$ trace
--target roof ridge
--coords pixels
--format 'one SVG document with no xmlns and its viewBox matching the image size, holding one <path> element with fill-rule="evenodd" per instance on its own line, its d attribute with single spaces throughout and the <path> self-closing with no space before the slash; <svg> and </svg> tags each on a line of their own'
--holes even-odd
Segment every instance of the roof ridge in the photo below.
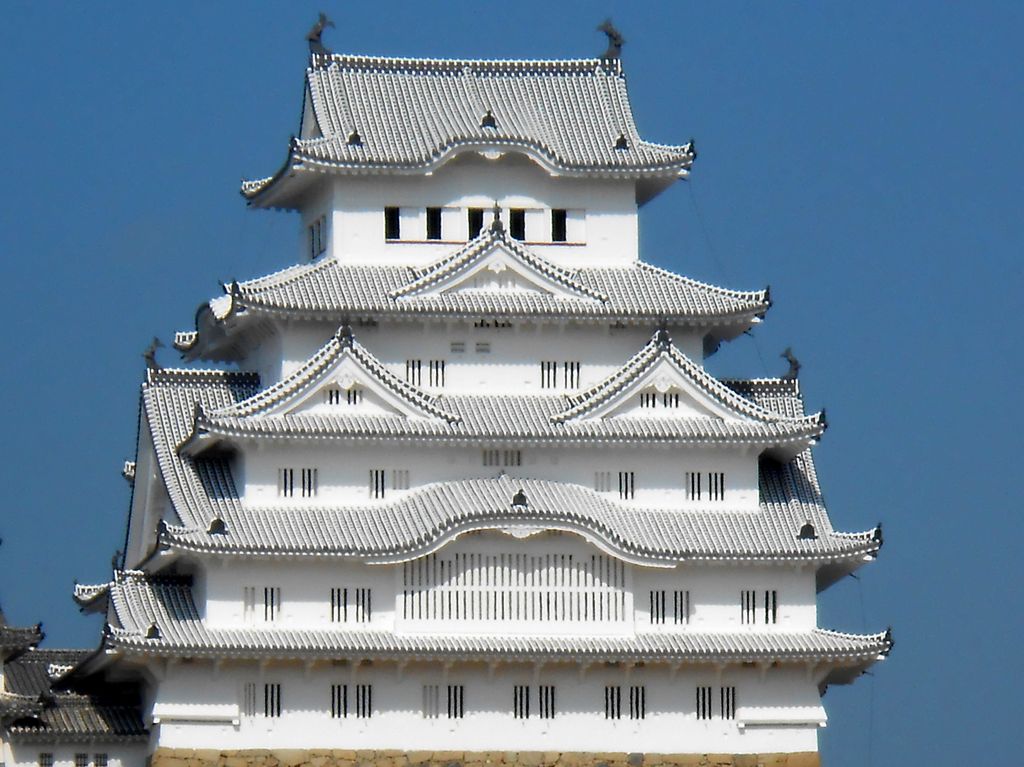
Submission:
<svg viewBox="0 0 1024 767">
<path fill-rule="evenodd" d="M 624 70 L 619 59 L 586 58 L 574 59 L 493 59 L 410 57 L 396 57 L 360 54 L 331 53 L 313 55 L 308 71 L 335 67 L 361 71 L 395 70 L 417 72 L 428 72 L 435 71 L 462 75 L 467 69 L 474 70 L 470 74 L 476 74 L 508 71 L 514 73 L 521 71 L 563 73 L 601 73 L 624 77 Z"/>
<path fill-rule="evenodd" d="M 656 272 L 669 279 L 685 283 L 691 286 L 696 287 L 720 294 L 738 298 L 750 298 L 760 296 L 767 296 L 768 290 L 766 289 L 744 291 L 727 288 L 676 273 L 646 261 L 636 260 L 637 268 Z"/>
</svg>

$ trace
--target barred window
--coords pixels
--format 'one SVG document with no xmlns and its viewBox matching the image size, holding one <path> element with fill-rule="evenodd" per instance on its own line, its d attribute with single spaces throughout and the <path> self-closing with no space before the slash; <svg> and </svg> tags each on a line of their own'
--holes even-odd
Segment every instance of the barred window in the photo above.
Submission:
<svg viewBox="0 0 1024 767">
<path fill-rule="evenodd" d="M 698 720 L 709 720 L 713 717 L 712 708 L 712 688 L 709 686 L 698 686 L 696 689 L 696 711 Z"/>
<path fill-rule="evenodd" d="M 409 383 L 415 386 L 420 386 L 422 381 L 422 360 L 418 359 L 408 359 L 405 363 L 405 380 Z"/>
<path fill-rule="evenodd" d="M 37 762 L 39 767 L 53 767 L 54 763 L 54 758 L 52 753 L 48 752 L 39 753 Z"/>
<path fill-rule="evenodd" d="M 254 625 L 259 618 L 264 622 L 272 622 L 277 620 L 280 614 L 281 606 L 281 587 L 262 587 L 248 586 L 243 588 L 243 617 L 247 625 Z"/>
<path fill-rule="evenodd" d="M 538 687 L 538 701 L 539 715 L 541 719 L 551 719 L 555 718 L 556 709 L 555 704 L 555 687 L 551 685 L 542 685 Z"/>
<path fill-rule="evenodd" d="M 685 472 L 685 487 L 687 500 L 696 500 L 725 501 L 725 474 L 721 472 Z"/>
<path fill-rule="evenodd" d="M 268 683 L 264 685 L 264 696 L 263 707 L 264 717 L 269 718 L 279 718 L 282 712 L 281 687 L 281 683 Z"/>
<path fill-rule="evenodd" d="M 278 468 L 278 497 L 295 497 L 298 489 L 298 496 L 307 498 L 316 497 L 318 490 L 318 470 L 314 468 L 300 468 L 299 473 L 299 483 L 296 487 L 296 470 L 292 468 Z"/>
<path fill-rule="evenodd" d="M 671 615 L 671 622 L 676 625 L 684 625 L 689 623 L 690 605 L 690 595 L 688 590 L 650 590 L 649 595 L 649 622 L 653 625 L 665 625 Z"/>
<path fill-rule="evenodd" d="M 757 622 L 756 591 L 752 590 L 743 590 L 741 593 L 741 624 L 753 624 Z"/>
<path fill-rule="evenodd" d="M 359 587 L 350 589 L 346 587 L 331 588 L 331 621 L 338 623 L 354 622 L 359 623 L 370 623 L 372 618 L 372 593 L 369 587 Z"/>
<path fill-rule="evenodd" d="M 326 216 L 321 216 L 307 227 L 307 237 L 310 260 L 315 259 L 326 251 L 328 242 L 327 233 L 327 221 Z"/>
<path fill-rule="evenodd" d="M 356 718 L 370 718 L 373 712 L 372 695 L 372 685 L 366 684 L 359 684 L 355 686 L 356 708 Z"/>
<path fill-rule="evenodd" d="M 460 719 L 464 717 L 464 685 L 447 685 L 447 717 L 450 719 Z"/>
<path fill-rule="evenodd" d="M 635 498 L 635 472 L 631 471 L 620 471 L 618 474 L 618 480 L 619 496 L 621 500 L 631 500 Z"/>
<path fill-rule="evenodd" d="M 496 466 L 512 467 L 522 465 L 522 451 L 518 449 L 502 449 L 491 448 L 482 450 L 482 458 L 483 466 L 489 467 Z"/>
<path fill-rule="evenodd" d="M 622 693 L 620 686 L 605 686 L 605 719 L 621 719 L 622 711 L 621 701 Z"/>
<path fill-rule="evenodd" d="M 541 373 L 541 388 L 546 389 L 557 388 L 557 381 L 558 363 L 555 361 L 540 361 Z"/>
<path fill-rule="evenodd" d="M 736 689 L 733 685 L 729 687 L 722 687 L 720 690 L 720 713 L 722 719 L 736 719 Z"/>
<path fill-rule="evenodd" d="M 645 719 L 646 715 L 646 692 L 644 686 L 631 686 L 629 689 L 629 713 L 630 719 L 637 720 Z"/>
<path fill-rule="evenodd" d="M 598 492 L 612 492 L 613 488 L 612 481 L 612 473 L 609 471 L 599 471 L 595 473 L 595 480 L 594 489 Z"/>
<path fill-rule="evenodd" d="M 773 624 L 777 623 L 778 615 L 778 599 L 776 590 L 766 590 L 764 593 L 764 624 Z"/>
<path fill-rule="evenodd" d="M 94 767 L 107 767 L 108 763 L 108 753 L 95 753 L 93 757 L 93 763 Z"/>
<path fill-rule="evenodd" d="M 344 684 L 332 684 L 330 689 L 331 705 L 331 717 L 336 719 L 339 718 L 347 718 L 349 714 L 348 695 L 348 686 Z"/>
<path fill-rule="evenodd" d="M 369 472 L 369 492 L 370 498 L 377 499 L 383 499 L 385 496 L 385 469 L 371 469 Z"/>
<path fill-rule="evenodd" d="M 392 489 L 397 490 L 405 490 L 409 489 L 409 470 L 405 469 L 394 469 L 392 472 Z"/>
<path fill-rule="evenodd" d="M 253 682 L 246 682 L 243 687 L 242 714 L 247 717 L 255 717 L 257 714 L 257 684 Z"/>
<path fill-rule="evenodd" d="M 527 685 L 515 685 L 513 688 L 513 706 L 514 718 L 519 719 L 528 719 L 530 716 L 530 687 Z"/>
<path fill-rule="evenodd" d="M 75 753 L 73 761 L 74 761 L 74 767 L 89 767 L 89 755 L 86 753 Z"/>
<path fill-rule="evenodd" d="M 332 684 L 330 692 L 331 698 L 331 718 L 347 718 L 353 715 L 357 718 L 370 718 L 373 712 L 372 697 L 372 685 L 366 684 L 355 684 L 350 696 L 349 684 Z"/>
<path fill-rule="evenodd" d="M 578 387 L 580 382 L 581 362 L 577 361 L 565 361 L 563 364 L 563 384 L 566 389 L 573 389 Z"/>
<path fill-rule="evenodd" d="M 445 371 L 446 365 L 445 360 L 441 359 L 429 360 L 429 385 L 432 387 L 440 388 L 445 386 Z"/>
</svg>

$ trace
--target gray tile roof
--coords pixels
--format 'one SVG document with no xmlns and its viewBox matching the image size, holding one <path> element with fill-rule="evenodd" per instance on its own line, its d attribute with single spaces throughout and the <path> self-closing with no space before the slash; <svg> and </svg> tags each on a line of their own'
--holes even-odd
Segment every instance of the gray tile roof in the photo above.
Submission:
<svg viewBox="0 0 1024 767">
<path fill-rule="evenodd" d="M 141 742 L 149 738 L 141 717 L 138 692 L 135 686 L 96 682 L 82 686 L 78 681 L 71 688 L 61 680 L 55 681 L 52 671 L 76 666 L 92 653 L 87 650 L 32 650 L 5 666 L 7 690 L 26 704 L 4 714 L 3 720 L 8 737 L 14 741 L 47 743 L 70 742 Z M 0 698 L 0 711 L 4 702 Z"/>
<path fill-rule="evenodd" d="M 1 609 L 0 611 L 0 660 L 22 652 L 42 641 L 44 636 L 40 624 L 29 627 L 17 627 L 8 625 Z"/>
<path fill-rule="evenodd" d="M 407 659 L 558 661 L 646 661 L 713 662 L 781 661 L 832 664 L 870 664 L 887 653 L 892 643 L 888 633 L 856 635 L 816 629 L 798 632 L 760 631 L 707 632 L 689 631 L 628 636 L 593 636 L 429 635 L 403 634 L 381 631 L 334 629 L 215 629 L 204 625 L 193 601 L 188 579 L 148 577 L 141 573 L 120 572 L 110 587 L 116 625 L 110 627 L 110 644 L 136 654 L 255 658 Z"/>
<path fill-rule="evenodd" d="M 443 163 L 453 153 L 465 148 L 498 148 L 524 151 L 550 170 L 561 175 L 592 175 L 630 177 L 685 175 L 695 156 L 692 145 L 670 146 L 648 143 L 639 136 L 628 100 L 625 76 L 618 60 L 508 61 L 397 59 L 343 55 L 315 56 L 307 73 L 308 96 L 315 124 L 303 125 L 300 138 L 291 140 L 287 162 L 275 176 L 242 183 L 242 194 L 253 200 L 297 169 L 356 173 L 425 171 Z M 625 148 L 615 148 L 621 135 L 625 140 Z"/>
<path fill-rule="evenodd" d="M 641 441 L 659 444 L 755 444 L 769 448 L 777 455 L 794 456 L 811 444 L 826 428 L 820 415 L 791 417 L 767 410 L 723 385 L 673 347 L 667 333 L 660 330 L 643 349 L 614 374 L 579 396 L 495 395 L 431 395 L 396 378 L 343 328 L 296 372 L 248 400 L 211 411 L 199 406 L 189 450 L 196 451 L 215 442 L 214 437 L 251 437 L 297 439 L 396 439 L 479 443 L 497 440 L 528 444 L 556 441 L 562 445 Z M 707 397 L 735 415 L 736 419 L 684 416 L 585 418 L 593 409 L 623 393 L 661 360 L 666 362 Z M 309 392 L 345 358 L 355 359 L 371 378 L 430 418 L 413 418 L 395 414 L 371 415 L 284 413 L 284 402 Z"/>
<path fill-rule="evenodd" d="M 245 554 L 330 555 L 380 562 L 415 557 L 462 531 L 520 523 L 576 530 L 627 558 L 654 564 L 684 559 L 758 560 L 777 557 L 821 563 L 847 562 L 819 584 L 823 586 L 876 552 L 881 544 L 877 531 L 847 534 L 833 531 L 822 499 L 809 449 L 786 463 L 763 457 L 760 468 L 761 513 L 713 512 L 695 513 L 636 508 L 577 485 L 530 479 L 474 479 L 426 486 L 388 504 L 339 508 L 243 509 L 228 461 L 214 453 L 193 456 L 175 449 L 192 433 L 196 404 L 212 409 L 238 405 L 258 392 L 256 378 L 239 373 L 154 371 L 143 389 L 143 406 L 164 478 L 178 519 L 168 521 L 162 534 L 163 543 L 178 549 Z M 804 415 L 795 382 L 733 383 L 742 392 L 746 386 L 758 404 L 779 409 L 795 419 Z M 511 509 L 511 497 L 521 486 L 528 495 L 529 508 Z M 213 519 L 224 521 L 226 533 L 208 532 Z M 797 537 L 807 522 L 814 527 L 814 536 Z M 94 591 L 82 594 L 86 600 L 96 599 Z"/>
<path fill-rule="evenodd" d="M 424 291 L 426 286 L 469 265 L 493 244 L 495 235 L 488 233 L 425 270 L 404 266 L 342 264 L 333 258 L 294 266 L 264 277 L 225 286 L 225 294 L 208 302 L 197 315 L 195 331 L 178 333 L 175 346 L 189 358 L 216 357 L 215 346 L 229 342 L 238 329 L 262 315 L 341 322 L 349 317 L 396 318 L 405 316 L 450 318 L 491 317 L 514 319 L 564 318 L 610 322 L 646 322 L 705 327 L 716 338 L 729 338 L 754 324 L 771 305 L 768 291 L 734 291 L 702 283 L 642 262 L 622 267 L 580 268 L 572 272 L 555 266 L 518 243 L 513 248 L 525 264 L 566 285 L 566 293 L 516 290 L 465 290 L 446 292 Z"/>
</svg>

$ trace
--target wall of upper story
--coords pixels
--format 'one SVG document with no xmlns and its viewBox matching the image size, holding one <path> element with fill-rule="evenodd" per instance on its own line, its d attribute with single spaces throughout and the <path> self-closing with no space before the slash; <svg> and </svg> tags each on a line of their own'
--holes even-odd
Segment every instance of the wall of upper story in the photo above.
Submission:
<svg viewBox="0 0 1024 767">
<path fill-rule="evenodd" d="M 40 767 L 40 754 L 51 754 L 53 767 L 75 767 L 75 754 L 88 754 L 88 767 L 96 767 L 97 755 L 105 756 L 107 767 L 144 767 L 149 750 L 146 744 L 98 743 L 89 742 L 73 743 L 62 742 L 58 743 L 5 742 L 1 754 L 6 767 Z"/>
<path fill-rule="evenodd" d="M 295 560 L 226 558 L 196 569 L 192 597 L 210 628 L 274 627 L 419 632 L 602 635 L 657 631 L 802 631 L 816 627 L 815 568 L 790 565 L 684 564 L 665 568 L 645 567 L 622 562 L 579 536 L 568 532 L 539 533 L 523 539 L 492 530 L 466 534 L 432 554 L 409 563 L 370 565 L 340 558 Z M 467 604 L 456 614 L 437 602 L 416 602 L 422 594 L 485 592 L 492 594 L 491 606 Z M 347 589 L 348 621 L 332 613 L 332 589 Z M 529 606 L 530 599 L 557 592 L 571 595 L 556 608 Z M 664 618 L 652 617 L 651 591 L 666 590 Z M 264 588 L 278 589 L 272 621 L 264 613 Z M 357 604 L 356 589 L 370 589 L 369 616 Z M 764 592 L 775 592 L 775 616 L 766 622 Z M 755 591 L 753 613 L 743 613 L 743 591 Z M 507 594 L 505 616 L 494 607 L 493 595 Z M 245 610 L 246 589 L 255 589 L 255 612 Z M 688 594 L 688 606 L 676 611 L 676 591 Z"/>
<path fill-rule="evenodd" d="M 785 753 L 817 750 L 817 730 L 826 720 L 815 681 L 802 666 L 761 669 L 729 666 L 719 674 L 709 667 L 685 666 L 674 674 L 664 665 L 633 668 L 594 666 L 582 674 L 575 665 L 548 665 L 538 670 L 527 664 L 502 665 L 490 672 L 484 664 L 459 664 L 445 672 L 439 664 L 413 663 L 399 672 L 392 663 L 353 668 L 328 662 L 306 667 L 300 664 L 231 664 L 216 670 L 207 663 L 177 664 L 161 685 L 153 713 L 161 720 L 155 728 L 158 747 L 208 749 L 391 749 L 403 751 L 500 751 L 688 753 Z M 537 718 L 537 685 L 555 687 L 555 717 L 550 719 Z M 513 717 L 513 689 L 517 684 L 531 687 L 531 719 Z M 331 717 L 331 685 L 348 685 L 349 717 Z M 622 719 L 605 719 L 606 686 L 622 688 Z M 264 684 L 280 685 L 281 716 L 264 717 Z M 464 717 L 447 718 L 447 687 L 463 686 Z M 718 712 L 722 687 L 736 688 L 736 718 L 723 720 Z M 708 720 L 697 719 L 697 687 L 711 687 L 714 716 Z M 371 693 L 370 717 L 355 717 L 355 685 L 369 685 Z M 440 717 L 424 717 L 424 686 L 439 685 Z M 629 688 L 643 688 L 644 719 L 629 719 Z M 256 699 L 255 713 L 245 705 L 246 684 Z"/>
<path fill-rule="evenodd" d="M 430 175 L 400 176 L 324 176 L 301 210 L 298 249 L 300 262 L 310 260 L 310 227 L 324 215 L 327 220 L 326 252 L 321 256 L 355 264 L 427 264 L 450 254 L 466 243 L 469 237 L 467 209 L 484 208 L 485 227 L 491 221 L 491 209 L 496 201 L 503 210 L 503 220 L 508 224 L 508 209 L 526 209 L 526 242 L 540 255 L 564 267 L 626 265 L 638 259 L 637 209 L 634 180 L 556 178 L 521 154 L 508 153 L 493 161 L 473 152 L 460 154 Z M 552 244 L 550 211 L 555 208 L 568 210 L 567 243 Z M 426 207 L 442 207 L 442 240 L 427 241 Z M 398 207 L 401 211 L 400 240 L 385 239 L 384 207 Z"/>
<path fill-rule="evenodd" d="M 376 326 L 354 326 L 354 337 L 401 378 L 406 378 L 406 360 L 419 359 L 423 362 L 422 388 L 450 393 L 505 393 L 520 394 L 565 392 L 561 367 L 565 361 L 581 361 L 578 390 L 585 390 L 619 369 L 650 340 L 655 328 L 642 326 L 614 328 L 605 323 L 548 322 L 514 322 L 511 327 L 495 327 L 492 318 L 467 318 L 463 321 L 400 323 L 381 322 Z M 259 371 L 266 387 L 299 369 L 339 328 L 329 323 L 280 323 L 276 333 L 264 337 L 244 365 Z M 702 334 L 678 328 L 672 331 L 673 344 L 699 365 L 703 362 Z M 558 389 L 542 389 L 541 361 L 559 362 Z M 427 366 L 432 359 L 445 361 L 445 386 L 431 387 Z M 490 323 L 490 327 L 476 327 L 480 319 Z"/>
<path fill-rule="evenodd" d="M 369 444 L 343 445 L 332 441 L 314 442 L 273 442 L 249 447 L 234 457 L 234 475 L 246 507 L 302 508 L 345 505 L 371 506 L 392 502 L 429 484 L 471 478 L 493 478 L 503 471 L 513 478 L 538 479 L 578 485 L 604 493 L 627 506 L 676 509 L 682 512 L 704 510 L 750 513 L 759 511 L 758 455 L 738 448 L 629 446 L 613 445 L 589 447 L 504 447 L 496 448 L 476 447 L 434 447 L 428 450 L 416 445 Z M 316 484 L 314 497 L 301 497 L 301 469 L 316 469 Z M 702 498 L 688 498 L 687 472 L 702 473 Z M 724 496 L 720 499 L 710 497 L 708 473 L 724 474 Z M 633 498 L 620 496 L 618 472 L 632 472 Z M 295 495 L 285 498 L 280 469 L 294 469 Z M 385 471 L 383 498 L 376 492 L 371 470 Z"/>
<path fill-rule="evenodd" d="M 131 510 L 129 515 L 125 559 L 125 566 L 131 568 L 148 556 L 156 540 L 156 529 L 158 521 L 166 518 L 170 502 L 166 488 L 160 475 L 156 456 L 153 447 L 148 420 L 143 412 L 140 418 L 141 423 L 132 496 Z"/>
</svg>

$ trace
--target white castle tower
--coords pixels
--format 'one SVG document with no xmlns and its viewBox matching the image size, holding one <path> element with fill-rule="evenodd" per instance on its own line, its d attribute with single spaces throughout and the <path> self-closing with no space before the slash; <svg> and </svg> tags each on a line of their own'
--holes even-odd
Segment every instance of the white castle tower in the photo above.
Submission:
<svg viewBox="0 0 1024 767">
<path fill-rule="evenodd" d="M 302 225 L 289 268 L 226 288 L 175 341 L 186 359 L 231 364 L 231 369 L 161 369 L 152 365 L 142 389 L 137 460 L 126 468 L 134 483 L 124 563 L 108 584 L 77 588 L 80 605 L 107 615 L 102 647 L 76 667 L 79 678 L 139 679 L 153 766 L 257 763 L 364 764 L 699 764 L 711 752 L 729 764 L 817 765 L 817 733 L 827 720 L 820 698 L 827 685 L 849 683 L 890 650 L 890 634 L 851 635 L 818 628 L 815 595 L 877 555 L 881 532 L 841 533 L 833 530 L 817 483 L 811 449 L 827 427 L 822 413 L 805 414 L 796 378 L 718 381 L 704 369 L 704 357 L 758 323 L 771 305 L 767 291 L 741 292 L 714 287 L 650 266 L 638 254 L 638 208 L 689 173 L 695 148 L 648 143 L 637 133 L 615 47 L 602 59 L 559 61 L 406 60 L 333 55 L 314 38 L 300 127 L 280 171 L 242 186 L 251 207 L 296 212 Z"/>
</svg>

